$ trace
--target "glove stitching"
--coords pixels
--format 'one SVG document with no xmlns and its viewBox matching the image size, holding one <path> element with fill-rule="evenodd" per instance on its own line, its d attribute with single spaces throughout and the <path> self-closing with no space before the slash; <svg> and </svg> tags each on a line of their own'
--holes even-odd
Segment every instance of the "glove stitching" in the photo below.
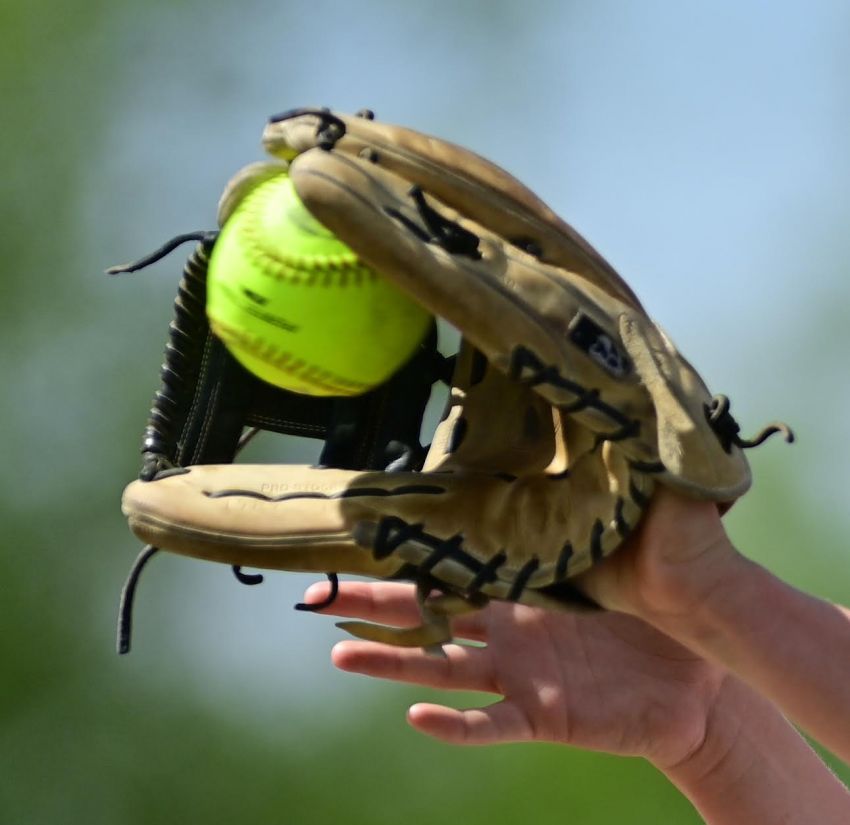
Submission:
<svg viewBox="0 0 850 825">
<path fill-rule="evenodd" d="M 649 502 L 649 497 L 639 490 L 634 481 L 634 478 L 630 478 L 629 483 L 629 496 L 634 503 L 641 509 L 645 508 Z"/>
<path fill-rule="evenodd" d="M 615 504 L 614 520 L 616 532 L 623 538 L 625 538 L 631 533 L 631 526 L 625 518 L 624 513 L 625 500 L 621 497 L 618 497 Z"/>
<path fill-rule="evenodd" d="M 498 581 L 497 570 L 507 562 L 507 555 L 504 549 L 502 549 L 489 559 L 475 574 L 472 580 L 467 586 L 465 590 L 465 595 L 470 596 L 475 596 L 485 584 Z"/>
<path fill-rule="evenodd" d="M 589 407 L 601 413 L 620 425 L 619 429 L 613 433 L 600 435 L 598 441 L 617 441 L 638 437 L 640 430 L 640 420 L 631 419 L 618 410 L 602 400 L 598 389 L 587 389 L 575 382 L 562 376 L 554 365 L 545 365 L 536 354 L 526 347 L 521 345 L 514 348 L 510 356 L 509 377 L 527 386 L 532 387 L 547 384 L 567 391 L 577 396 L 575 401 L 565 405 L 557 404 L 557 408 L 568 413 L 578 412 Z M 530 375 L 522 376 L 525 369 L 531 370 Z"/>
<path fill-rule="evenodd" d="M 228 489 L 215 491 L 204 491 L 203 495 L 212 499 L 235 497 L 251 498 L 271 503 L 279 503 L 293 500 L 306 499 L 334 500 L 367 497 L 391 497 L 405 495 L 440 495 L 448 492 L 445 488 L 435 485 L 413 484 L 390 489 L 376 487 L 350 488 L 342 490 L 337 493 L 325 493 L 318 491 L 299 491 L 271 496 L 255 490 Z"/>
<path fill-rule="evenodd" d="M 286 427 L 291 428 L 296 426 L 302 432 L 312 432 L 320 435 L 324 433 L 326 429 L 324 425 L 305 423 L 298 421 L 293 421 L 284 417 L 276 417 L 264 415 L 251 414 L 250 419 L 257 424 L 265 424 L 274 427 Z"/>
<path fill-rule="evenodd" d="M 591 532 L 590 553 L 592 563 L 595 564 L 602 560 L 604 556 L 604 552 L 602 546 L 602 537 L 605 531 L 602 520 L 597 518 L 593 525 Z"/>
<path fill-rule="evenodd" d="M 556 563 L 554 577 L 555 581 L 561 580 L 567 577 L 569 563 L 574 554 L 573 544 L 569 541 L 566 541 L 560 552 Z"/>
<path fill-rule="evenodd" d="M 795 437 L 792 430 L 785 423 L 777 422 L 764 427 L 760 433 L 750 440 L 740 438 L 740 427 L 730 412 L 730 402 L 727 396 L 721 395 L 715 395 L 709 404 L 704 404 L 704 411 L 707 421 L 717 436 L 724 451 L 730 455 L 733 446 L 743 449 L 749 449 L 760 445 L 774 434 L 782 433 L 787 443 L 793 443 Z"/>
<path fill-rule="evenodd" d="M 187 463 L 192 464 L 201 459 L 204 451 L 215 414 L 221 390 L 221 381 L 219 377 L 215 382 L 204 410 L 203 422 L 192 453 L 192 458 Z M 199 377 L 204 375 L 212 357 L 213 343 L 211 337 L 205 347 L 203 362 Z M 198 406 L 200 399 L 196 396 L 193 401 L 190 414 L 187 418 L 183 433 L 183 439 L 186 440 L 186 429 L 194 416 L 194 411 Z"/>
<path fill-rule="evenodd" d="M 532 574 L 536 571 L 540 564 L 539 560 L 536 556 L 532 556 L 522 567 L 513 582 L 506 598 L 510 601 L 518 601 L 521 597 Z"/>
<path fill-rule="evenodd" d="M 645 462 L 638 460 L 630 460 L 629 463 L 630 468 L 638 472 L 645 474 L 655 474 L 665 472 L 666 468 L 662 462 Z"/>
</svg>

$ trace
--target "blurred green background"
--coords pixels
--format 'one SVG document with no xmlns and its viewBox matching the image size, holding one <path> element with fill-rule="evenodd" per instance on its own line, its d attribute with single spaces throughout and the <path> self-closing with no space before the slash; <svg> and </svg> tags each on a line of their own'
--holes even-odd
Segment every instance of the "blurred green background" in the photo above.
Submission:
<svg viewBox="0 0 850 825">
<path fill-rule="evenodd" d="M 138 470 L 138 442 L 154 389 L 180 267 L 180 255 L 138 275 L 108 280 L 102 269 L 146 252 L 178 232 L 213 227 L 217 196 L 233 170 L 260 157 L 259 138 L 266 116 L 298 105 L 327 105 L 349 112 L 368 105 L 381 117 L 464 143 L 506 167 L 534 188 L 618 267 L 715 391 L 729 394 L 746 433 L 777 417 L 791 422 L 800 440 L 792 449 L 775 442 L 752 454 L 757 484 L 727 519 L 738 545 L 800 588 L 850 603 L 846 485 L 850 270 L 850 8 L 840 0 L 762 3 L 602 2 L 391 2 L 124 0 L 5 0 L 0 9 L 3 288 L 0 363 L 4 465 L 2 488 L 0 743 L 0 822 L 18 824 L 369 822 L 698 823 L 699 819 L 667 782 L 644 763 L 541 745 L 453 750 L 409 731 L 403 710 L 428 693 L 335 672 L 327 658 L 337 633 L 330 619 L 292 612 L 309 578 L 275 574 L 259 589 L 239 586 L 226 568 L 165 556 L 151 565 L 139 589 L 133 654 L 120 660 L 113 651 L 118 591 L 137 548 L 119 513 L 120 491 Z M 313 447 L 266 442 L 254 454 L 305 460 Z"/>
</svg>

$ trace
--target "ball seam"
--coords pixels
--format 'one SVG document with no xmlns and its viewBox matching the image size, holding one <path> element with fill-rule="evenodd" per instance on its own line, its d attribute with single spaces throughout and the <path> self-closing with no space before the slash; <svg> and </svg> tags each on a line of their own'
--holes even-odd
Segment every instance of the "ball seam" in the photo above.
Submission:
<svg viewBox="0 0 850 825">
<path fill-rule="evenodd" d="M 249 219 L 241 222 L 238 229 L 245 253 L 263 274 L 295 285 L 343 288 L 351 286 L 357 287 L 374 281 L 377 277 L 375 272 L 363 264 L 352 251 L 349 255 L 318 255 L 314 256 L 290 255 L 276 250 L 272 252 L 263 244 L 262 229 L 263 216 L 275 194 L 273 185 L 278 179 L 274 178 L 260 185 L 243 203 L 243 208 Z"/>
</svg>

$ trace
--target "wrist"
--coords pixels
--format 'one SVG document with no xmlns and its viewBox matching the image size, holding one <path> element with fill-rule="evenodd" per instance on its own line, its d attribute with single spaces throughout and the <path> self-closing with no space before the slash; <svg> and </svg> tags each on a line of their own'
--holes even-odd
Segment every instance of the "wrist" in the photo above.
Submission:
<svg viewBox="0 0 850 825">
<path fill-rule="evenodd" d="M 727 676 L 707 717 L 704 738 L 684 759 L 673 765 L 655 764 L 690 800 L 708 822 L 781 824 L 788 825 L 817 821 L 822 824 L 847 822 L 850 814 L 850 795 L 794 728 L 773 705 L 733 676 Z"/>
<path fill-rule="evenodd" d="M 739 555 L 693 603 L 692 609 L 675 620 L 668 616 L 655 616 L 651 621 L 654 626 L 705 659 L 733 672 L 778 705 L 786 715 L 810 735 L 846 761 L 850 758 L 850 691 L 846 677 L 850 663 L 850 616 L 840 608 L 798 591 L 755 562 Z"/>
<path fill-rule="evenodd" d="M 741 734 L 741 720 L 746 717 L 745 707 L 748 689 L 731 674 L 727 674 L 718 688 L 711 706 L 706 710 L 702 734 L 685 755 L 674 763 L 666 764 L 653 760 L 654 766 L 661 771 L 680 788 L 699 787 L 707 783 L 726 785 L 734 774 L 731 766 L 744 757 Z"/>
<path fill-rule="evenodd" d="M 739 641 L 743 628 L 752 633 L 758 627 L 763 644 L 770 640 L 763 634 L 770 634 L 771 628 L 764 611 L 765 604 L 771 601 L 768 597 L 771 576 L 764 568 L 739 553 L 726 538 L 724 545 L 716 547 L 714 551 L 691 570 L 687 581 L 682 576 L 679 586 L 681 600 L 674 610 L 659 610 L 649 605 L 642 618 L 699 654 L 736 672 L 739 662 Z"/>
<path fill-rule="evenodd" d="M 655 575 L 662 580 L 661 586 L 651 587 L 639 603 L 640 617 L 679 640 L 691 642 L 721 632 L 724 616 L 738 612 L 739 606 L 746 605 L 749 593 L 751 598 L 756 579 L 761 568 L 738 552 L 725 533 L 716 538 L 699 553 L 687 558 L 675 558 L 665 562 Z"/>
</svg>

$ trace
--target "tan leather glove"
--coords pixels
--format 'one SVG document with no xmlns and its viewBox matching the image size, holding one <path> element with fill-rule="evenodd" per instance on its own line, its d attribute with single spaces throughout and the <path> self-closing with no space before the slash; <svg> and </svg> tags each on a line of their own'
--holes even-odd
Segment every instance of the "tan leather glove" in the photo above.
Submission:
<svg viewBox="0 0 850 825">
<path fill-rule="evenodd" d="M 321 110 L 297 110 L 271 119 L 263 143 L 275 161 L 248 167 L 232 179 L 219 204 L 221 225 L 252 187 L 286 165 L 299 196 L 310 211 L 373 268 L 462 333 L 448 408 L 424 461 L 401 470 L 177 462 L 127 486 L 122 505 L 133 532 L 150 545 L 194 557 L 267 569 L 345 573 L 412 580 L 418 584 L 424 624 L 404 631 L 349 621 L 343 625 L 357 636 L 397 644 L 431 647 L 450 641 L 449 616 L 497 598 L 553 607 L 575 604 L 576 594 L 568 580 L 616 549 L 632 531 L 658 483 L 726 507 L 750 487 L 750 473 L 743 451 L 779 428 L 774 425 L 753 442 L 743 442 L 723 396 L 712 397 L 697 373 L 649 317 L 630 288 L 582 238 L 510 174 L 463 148 L 403 128 Z"/>
</svg>

